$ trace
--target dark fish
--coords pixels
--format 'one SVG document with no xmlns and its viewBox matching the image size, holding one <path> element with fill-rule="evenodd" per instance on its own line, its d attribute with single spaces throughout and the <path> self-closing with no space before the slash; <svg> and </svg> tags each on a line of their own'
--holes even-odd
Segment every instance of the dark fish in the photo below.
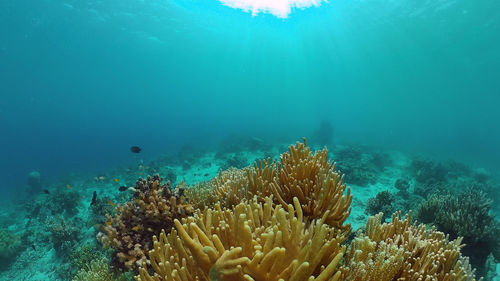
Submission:
<svg viewBox="0 0 500 281">
<path fill-rule="evenodd" d="M 42 191 L 46 194 L 50 194 L 50 192 L 46 189 L 45 189 Z"/>
<path fill-rule="evenodd" d="M 207 173 L 203 175 L 206 177 L 210 175 Z"/>
<path fill-rule="evenodd" d="M 36 249 L 33 243 L 32 246 L 31 244 L 32 249 L 36 251 Z"/>
<path fill-rule="evenodd" d="M 135 153 L 139 153 L 141 152 L 141 148 L 138 146 L 133 146 L 130 148 L 131 152 Z"/>
<path fill-rule="evenodd" d="M 96 190 L 95 192 L 94 190 L 92 200 L 90 206 L 91 204 L 91 206 L 96 204 L 97 196 Z"/>
<path fill-rule="evenodd" d="M 126 186 L 120 186 L 119 189 L 119 191 L 124 191 L 128 189 L 128 187 Z"/>
</svg>

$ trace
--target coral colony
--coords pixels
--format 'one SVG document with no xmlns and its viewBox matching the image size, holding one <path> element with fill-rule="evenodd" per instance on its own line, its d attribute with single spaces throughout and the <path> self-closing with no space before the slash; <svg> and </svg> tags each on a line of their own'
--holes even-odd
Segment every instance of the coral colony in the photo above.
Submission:
<svg viewBox="0 0 500 281">
<path fill-rule="evenodd" d="M 288 147 L 277 144 L 275 152 L 287 150 L 276 158 L 272 148 L 261 143 L 256 150 L 253 140 L 236 142 L 214 152 L 204 153 L 186 148 L 177 155 L 100 175 L 96 177 L 81 177 L 70 184 L 66 181 L 47 186 L 40 184 L 40 175 L 36 172 L 29 175 L 30 190 L 38 190 L 39 196 L 25 206 L 27 218 L 24 232 L 0 228 L 0 271 L 24 269 L 29 258 L 47 256 L 62 261 L 50 273 L 55 279 L 79 281 L 389 281 L 452 281 L 493 280 L 496 262 L 500 257 L 500 224 L 492 213 L 492 191 L 496 190 L 495 181 L 484 171 L 474 170 L 455 162 L 442 162 L 416 157 L 407 157 L 404 165 L 396 169 L 394 158 L 387 152 L 356 145 L 335 145 L 333 157 L 340 159 L 338 165 L 332 161 L 328 149 L 312 150 L 304 140 Z M 242 155 L 238 166 L 220 170 L 236 155 Z M 204 179 L 193 185 L 187 183 L 181 173 Z M 346 184 L 350 179 L 357 183 L 350 188 Z M 264 155 L 263 160 L 249 155 Z M 345 171 L 352 171 L 355 176 L 350 177 Z M 136 179 L 144 173 L 151 176 Z M 12 271 L 11 276 L 23 271 Z"/>
<path fill-rule="evenodd" d="M 345 222 L 351 211 L 352 194 L 343 182 L 343 176 L 335 168 L 335 164 L 328 160 L 328 153 L 326 149 L 313 153 L 304 141 L 291 146 L 280 157 L 280 161 L 263 160 L 256 162 L 253 168 L 233 169 L 220 173 L 218 177 L 203 186 L 204 190 L 178 188 L 173 190 L 157 176 L 139 180 L 135 188 L 137 192 L 129 202 L 119 207 L 115 216 L 110 218 L 97 237 L 105 246 L 114 249 L 113 264 L 139 272 L 134 278 L 138 281 L 181 281 L 294 280 L 357 280 L 361 281 L 408 280 L 475 280 L 474 273 L 466 257 L 461 254 L 462 238 L 452 239 L 435 228 L 427 229 L 425 225 L 413 223 L 411 212 L 402 217 L 401 212 L 395 212 L 390 223 L 382 223 L 382 213 L 368 219 L 365 230 L 357 233 L 354 239 L 348 240 L 352 227 Z"/>
</svg>

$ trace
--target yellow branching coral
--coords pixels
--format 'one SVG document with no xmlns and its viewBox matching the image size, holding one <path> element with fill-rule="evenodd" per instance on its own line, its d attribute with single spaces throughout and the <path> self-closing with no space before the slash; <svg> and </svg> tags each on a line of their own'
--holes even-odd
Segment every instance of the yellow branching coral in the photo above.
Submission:
<svg viewBox="0 0 500 281">
<path fill-rule="evenodd" d="M 276 203 L 281 204 L 284 208 L 291 203 L 294 197 L 298 198 L 305 216 L 312 219 L 321 218 L 328 211 L 329 213 L 325 220 L 327 224 L 350 232 L 350 225 L 343 225 L 350 213 L 350 205 L 352 198 L 349 187 L 345 195 L 346 186 L 343 182 L 343 176 L 335 170 L 335 163 L 328 161 L 328 152 L 326 148 L 313 154 L 304 139 L 303 143 L 298 142 L 289 147 L 289 151 L 280 155 L 280 163 L 273 162 L 269 159 L 255 164 L 255 168 L 248 171 L 250 193 L 260 196 L 274 195 Z"/>
<path fill-rule="evenodd" d="M 394 280 L 417 281 L 423 280 L 444 281 L 474 281 L 474 275 L 467 260 L 460 255 L 461 246 L 461 239 L 450 241 L 443 233 L 433 229 L 427 230 L 424 224 L 417 225 L 411 223 L 411 213 L 401 220 L 401 213 L 394 213 L 392 223 L 381 224 L 382 213 L 368 219 L 366 233 L 361 235 L 354 240 L 346 256 L 345 263 L 341 270 L 345 281 L 389 281 Z"/>
<path fill-rule="evenodd" d="M 272 195 L 272 191 L 270 187 L 272 182 L 273 183 L 277 176 L 277 164 L 275 159 L 272 163 L 270 157 L 266 160 L 260 160 L 254 163 L 254 169 L 247 169 L 247 173 L 248 181 L 249 185 L 248 190 L 250 194 L 258 195 L 258 198 L 263 198 L 267 196 Z"/>
<path fill-rule="evenodd" d="M 219 172 L 218 176 L 207 182 L 198 183 L 192 187 L 188 187 L 185 189 L 185 193 L 195 207 L 202 210 L 206 207 L 214 207 L 217 202 L 223 207 L 231 207 L 238 204 L 244 200 L 253 198 L 250 192 L 248 192 L 248 186 L 247 169 L 230 168 L 230 169 Z"/>
<path fill-rule="evenodd" d="M 213 180 L 198 183 L 190 187 L 185 184 L 181 182 L 185 187 L 184 192 L 187 198 L 189 198 L 191 204 L 193 205 L 194 209 L 199 209 L 203 210 L 207 207 L 211 207 L 215 205 L 219 200 L 219 198 L 215 192 L 214 179 Z"/>
<path fill-rule="evenodd" d="M 239 204 L 242 200 L 246 199 L 250 199 L 248 191 L 248 182 L 247 173 L 245 169 L 230 168 L 230 169 L 220 172 L 218 176 L 213 179 L 215 187 L 215 192 L 219 198 L 222 206 L 226 207 L 230 207 Z"/>
<path fill-rule="evenodd" d="M 209 281 L 276 281 L 281 280 L 300 281 L 304 280 L 329 281 L 340 280 L 341 273 L 337 268 L 345 250 L 341 244 L 346 238 L 341 231 L 324 224 L 324 220 L 328 217 L 328 210 L 323 218 L 306 224 L 298 199 L 293 200 L 294 206 L 288 205 L 285 210 L 281 205 L 275 206 L 271 197 L 265 197 L 263 204 L 256 199 L 240 203 L 231 210 L 219 207 L 220 205 L 200 211 L 193 217 L 175 221 L 177 231 L 173 231 L 167 236 L 163 231 L 159 239 L 154 236 L 154 246 L 150 253 L 151 265 L 155 272 L 154 276 L 150 276 L 146 268 L 140 268 L 140 274 L 135 278 L 139 281 L 189 281 L 194 280 Z"/>
</svg>

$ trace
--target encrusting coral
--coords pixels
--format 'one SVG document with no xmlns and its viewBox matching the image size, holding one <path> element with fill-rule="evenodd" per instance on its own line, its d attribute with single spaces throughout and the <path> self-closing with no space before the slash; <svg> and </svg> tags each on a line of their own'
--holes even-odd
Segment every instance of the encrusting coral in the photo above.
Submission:
<svg viewBox="0 0 500 281">
<path fill-rule="evenodd" d="M 265 197 L 263 203 L 256 199 L 240 203 L 231 210 L 222 208 L 218 205 L 203 212 L 199 211 L 193 216 L 181 221 L 175 220 L 176 230 L 167 235 L 164 231 L 157 240 L 154 236 L 154 249 L 150 251 L 151 265 L 155 272 L 152 277 L 145 267 L 140 268 L 140 273 L 135 279 L 139 281 L 188 281 L 192 280 L 207 281 L 224 281 L 253 280 L 264 281 L 292 280 L 296 281 L 307 280 L 339 280 L 341 274 L 337 267 L 345 250 L 341 244 L 346 238 L 341 231 L 323 223 L 328 216 L 328 210 L 323 218 L 310 223 L 306 223 L 299 201 L 295 197 L 293 206 L 289 204 L 286 209 L 279 205 L 272 204 L 272 197 Z"/>
<path fill-rule="evenodd" d="M 365 233 L 360 233 L 352 243 L 350 248 L 346 254 L 345 263 L 341 269 L 345 281 L 387 281 L 396 280 L 415 281 L 424 280 L 447 281 L 457 280 L 464 281 L 474 281 L 474 273 L 471 269 L 467 259 L 461 256 L 460 251 L 463 246 L 460 239 L 450 241 L 447 235 L 434 229 L 427 230 L 424 224 L 412 224 L 410 211 L 403 220 L 398 212 L 393 215 L 392 223 L 381 223 L 382 213 L 368 219 Z"/>
<path fill-rule="evenodd" d="M 182 189 L 171 190 L 169 181 L 165 184 L 161 185 L 162 179 L 157 175 L 154 176 L 146 179 L 139 179 L 135 188 L 137 192 L 132 200 L 123 205 L 117 207 L 116 215 L 112 217 L 108 215 L 108 220 L 106 224 L 98 234 L 98 238 L 106 248 L 112 248 L 114 251 L 112 262 L 119 267 L 132 269 L 146 261 L 146 254 L 152 247 L 153 243 L 152 236 L 160 233 L 162 229 L 168 231 L 174 226 L 174 219 L 186 217 L 193 213 L 193 209 L 184 197 Z"/>
</svg>

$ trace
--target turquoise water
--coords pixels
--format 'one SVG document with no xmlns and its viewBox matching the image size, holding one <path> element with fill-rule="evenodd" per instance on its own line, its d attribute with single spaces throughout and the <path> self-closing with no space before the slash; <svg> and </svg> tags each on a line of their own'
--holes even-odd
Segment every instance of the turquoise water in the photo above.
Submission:
<svg viewBox="0 0 500 281">
<path fill-rule="evenodd" d="M 275 145 L 294 142 L 304 136 L 313 138 L 322 121 L 328 121 L 333 126 L 333 143 L 359 143 L 407 153 L 424 154 L 439 159 L 451 159 L 486 169 L 493 175 L 500 169 L 500 1 L 492 0 L 387 1 L 377 0 L 354 1 L 336 0 L 303 10 L 295 9 L 285 19 L 266 13 L 253 14 L 225 6 L 215 0 L 116 1 L 2 0 L 0 6 L 0 144 L 3 149 L 0 159 L 0 192 L 4 200 L 23 199 L 18 190 L 26 190 L 26 176 L 32 171 L 39 171 L 45 184 L 53 183 L 70 174 L 99 174 L 120 167 L 154 160 L 166 153 L 173 153 L 186 146 L 207 149 L 218 146 L 229 135 L 243 135 Z M 129 148 L 138 144 L 143 150 L 137 158 L 132 157 Z"/>
<path fill-rule="evenodd" d="M 332 1 L 320 7 L 294 11 L 286 20 L 263 14 L 256 16 L 221 5 L 216 1 L 194 1 L 1 1 L 0 33 L 1 83 L 0 120 L 3 132 L 0 140 L 3 150 L 1 176 L 11 183 L 34 168 L 55 175 L 64 171 L 114 165 L 127 159 L 126 149 L 133 142 L 149 148 L 143 151 L 151 156 L 187 141 L 199 143 L 233 132 L 262 136 L 285 134 L 296 138 L 306 135 L 323 119 L 331 120 L 338 136 L 369 143 L 378 143 L 437 152 L 498 166 L 500 129 L 498 68 L 500 64 L 499 1 Z"/>
</svg>

